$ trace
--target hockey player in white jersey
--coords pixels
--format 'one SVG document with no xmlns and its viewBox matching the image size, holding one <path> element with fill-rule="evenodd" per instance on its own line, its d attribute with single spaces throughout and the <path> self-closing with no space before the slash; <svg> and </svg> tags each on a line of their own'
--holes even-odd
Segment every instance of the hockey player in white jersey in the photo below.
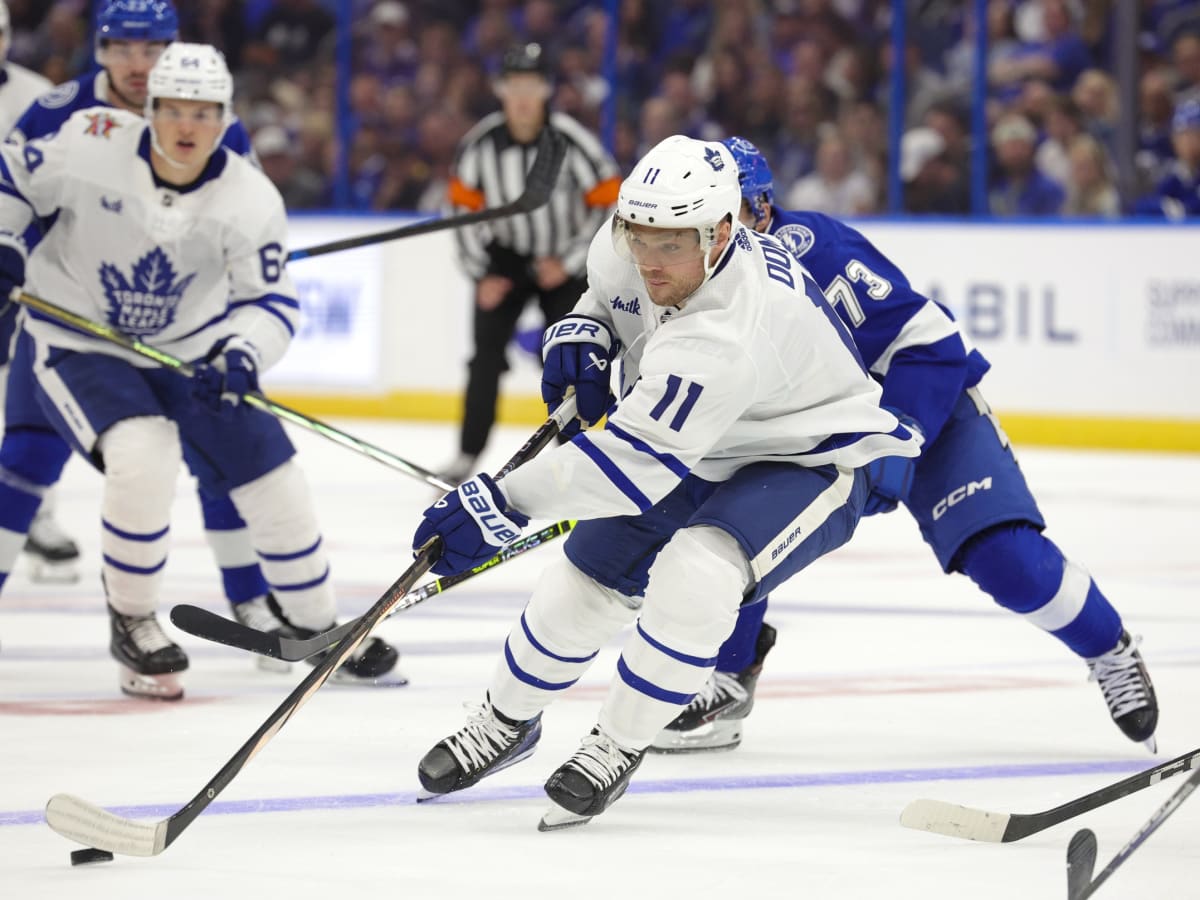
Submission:
<svg viewBox="0 0 1200 900">
<path fill-rule="evenodd" d="M 543 395 L 552 409 L 574 389 L 581 419 L 594 423 L 610 409 L 609 367 L 620 359 L 619 397 L 603 429 L 583 432 L 496 483 L 481 473 L 428 509 L 413 541 L 416 548 L 438 534 L 446 548 L 434 571 L 449 572 L 476 565 L 516 538 L 529 518 L 584 518 L 565 547 L 566 560 L 548 567 L 510 635 L 484 701 L 462 729 L 436 744 L 419 763 L 419 778 L 428 797 L 458 790 L 531 754 L 540 736 L 542 709 L 581 676 L 605 641 L 636 618 L 596 726 L 545 785 L 553 804 L 540 827 L 548 829 L 583 823 L 621 796 L 651 741 L 704 684 L 743 599 L 764 594 L 852 535 L 868 491 L 862 466 L 883 455 L 916 456 L 920 441 L 879 405 L 880 388 L 868 377 L 845 329 L 805 271 L 777 241 L 742 228 L 736 163 L 724 146 L 675 135 L 649 151 L 621 186 L 616 213 L 590 244 L 587 289 L 571 314 L 547 331 L 544 341 Z"/>
<path fill-rule="evenodd" d="M 219 145 L 231 118 L 232 79 L 219 52 L 206 45 L 175 43 L 165 49 L 149 75 L 146 117 L 101 107 L 76 113 L 53 135 L 0 149 L 0 289 L 28 283 L 30 289 L 87 318 L 101 321 L 197 365 L 191 380 L 32 311 L 19 340 L 30 343 L 39 396 L 63 438 L 104 473 L 101 546 L 114 656 L 121 665 L 121 688 L 128 693 L 174 700 L 183 694 L 176 675 L 189 664 L 183 650 L 164 635 L 155 617 L 167 551 L 170 506 L 180 461 L 185 460 L 202 485 L 230 494 L 249 527 L 266 575 L 290 623 L 308 632 L 330 628 L 336 616 L 328 565 L 307 487 L 293 459 L 294 451 L 278 421 L 237 401 L 257 385 L 258 374 L 280 359 L 293 336 L 299 307 L 285 264 L 286 219 L 282 199 L 261 170 Z M 377 675 L 395 665 L 396 650 L 375 638 L 352 663 Z M 23 238 L 32 219 L 58 215 L 31 253 Z"/>
</svg>

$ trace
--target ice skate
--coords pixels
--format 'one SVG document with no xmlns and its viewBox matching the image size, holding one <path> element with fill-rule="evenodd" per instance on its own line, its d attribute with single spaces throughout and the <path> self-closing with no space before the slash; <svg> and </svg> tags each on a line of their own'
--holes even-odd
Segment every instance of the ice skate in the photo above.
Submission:
<svg viewBox="0 0 1200 900">
<path fill-rule="evenodd" d="M 1087 659 L 1091 679 L 1098 682 L 1114 722 L 1129 739 L 1142 743 L 1153 753 L 1158 752 L 1154 735 L 1158 718 L 1158 708 L 1155 692 L 1140 652 L 1136 649 L 1141 639 L 1132 637 L 1124 630 L 1116 647 L 1102 656 Z"/>
<path fill-rule="evenodd" d="M 342 665 L 327 679 L 330 684 L 387 687 L 397 687 L 407 685 L 409 680 L 395 668 L 399 659 L 399 651 L 381 638 L 369 635 Z M 291 622 L 272 593 L 263 598 L 274 619 L 290 631 L 289 636 L 305 639 L 314 637 L 320 631 L 301 627 Z M 325 658 L 327 651 L 320 651 L 305 660 L 312 666 L 319 665 Z M 334 627 L 336 622 L 328 627 Z"/>
<path fill-rule="evenodd" d="M 33 581 L 41 583 L 73 583 L 80 579 L 78 564 L 81 555 L 77 545 L 60 527 L 44 504 L 31 523 L 23 549 L 30 559 L 30 576 Z"/>
<path fill-rule="evenodd" d="M 743 722 L 753 709 L 755 688 L 766 656 L 775 643 L 777 630 L 764 622 L 757 638 L 755 659 L 750 666 L 738 673 L 713 672 L 706 683 L 680 714 L 659 733 L 649 750 L 662 753 L 681 753 L 711 750 L 732 750 L 740 744 L 743 731 Z"/>
<path fill-rule="evenodd" d="M 125 615 L 118 612 L 109 604 L 111 631 L 110 652 L 120 665 L 119 685 L 122 692 L 131 696 L 163 700 L 180 700 L 183 696 L 183 688 L 177 675 L 188 668 L 188 659 L 183 650 L 165 635 L 154 614 L 139 616 Z"/>
<path fill-rule="evenodd" d="M 584 824 L 603 812 L 623 794 L 645 755 L 645 751 L 626 748 L 617 743 L 597 726 L 583 739 L 580 749 L 551 775 L 544 787 L 553 804 L 538 824 L 538 831 L 552 831 Z"/>
<path fill-rule="evenodd" d="M 272 595 L 267 594 L 242 603 L 231 604 L 234 617 L 239 623 L 258 631 L 290 637 L 298 637 L 297 631 L 277 615 Z M 293 666 L 288 661 L 255 654 L 256 665 L 260 670 L 277 673 L 289 673 Z"/>
<path fill-rule="evenodd" d="M 485 777 L 521 761 L 533 753 L 541 735 L 541 714 L 526 722 L 515 722 L 496 712 L 488 700 L 479 705 L 467 704 L 470 714 L 466 724 L 458 731 L 439 742 L 424 755 L 418 766 L 418 776 L 423 789 L 418 795 L 418 800 L 427 800 L 472 786 Z"/>
</svg>

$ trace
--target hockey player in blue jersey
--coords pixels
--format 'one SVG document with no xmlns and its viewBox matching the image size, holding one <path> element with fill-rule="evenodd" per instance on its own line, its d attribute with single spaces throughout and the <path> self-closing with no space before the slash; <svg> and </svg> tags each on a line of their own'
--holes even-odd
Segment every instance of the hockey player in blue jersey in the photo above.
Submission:
<svg viewBox="0 0 1200 900">
<path fill-rule="evenodd" d="M 144 110 L 149 71 L 165 47 L 178 36 L 177 12 L 169 0 L 109 0 L 98 15 L 95 54 L 102 69 L 62 85 L 38 99 L 20 117 L 10 139 L 20 142 L 54 134 L 76 111 L 96 107 L 113 107 L 141 115 Z M 0 589 L 13 568 L 26 530 L 36 537 L 53 523 L 41 524 L 39 501 L 59 478 L 70 452 L 34 400 L 29 358 L 16 357 L 10 377 L 10 397 L 5 409 L 5 434 L 0 449 L 0 477 L 0 506 Z M 274 604 L 245 527 L 228 496 L 201 488 L 199 492 L 206 536 L 222 574 L 223 587 L 237 619 L 259 631 L 280 631 L 286 627 L 275 614 Z M 243 125 L 235 118 L 224 132 L 221 145 L 241 156 L 251 155 L 251 142 Z M 15 308 L 6 314 L 9 331 L 0 330 L 0 342 L 6 346 L 17 316 Z M 288 668 L 288 664 L 262 657 L 258 661 L 263 668 Z M 44 556 L 54 554 L 56 546 L 44 539 L 34 546 L 45 545 Z M 34 509 L 40 515 L 31 521 Z M 78 556 L 72 542 L 69 549 Z"/>
<path fill-rule="evenodd" d="M 0 146 L 0 297 L 22 284 L 86 319 L 102 321 L 196 366 L 191 380 L 36 311 L 28 311 L 16 350 L 31 360 L 37 401 L 61 437 L 104 474 L 101 525 L 102 572 L 111 625 L 111 652 L 120 665 L 120 686 L 126 693 L 165 700 L 183 696 L 177 674 L 188 666 L 187 656 L 162 631 L 155 616 L 167 553 L 172 496 L 181 460 L 210 493 L 231 497 L 249 532 L 288 625 L 308 634 L 333 626 L 336 612 L 328 562 L 306 483 L 279 421 L 238 401 L 258 386 L 258 374 L 282 358 L 294 334 L 300 307 L 286 267 L 286 212 L 278 192 L 258 167 L 219 144 L 232 119 L 232 79 L 219 52 L 210 46 L 174 43 L 164 48 L 148 76 L 144 115 L 103 107 L 79 110 L 48 136 Z M 374 637 L 338 673 L 372 680 L 395 667 L 397 652 Z M 34 221 L 44 223 L 39 241 L 30 253 L 27 236 Z"/>
<path fill-rule="evenodd" d="M 541 733 L 541 711 L 584 673 L 603 644 L 635 619 L 597 723 L 575 754 L 552 774 L 544 787 L 554 803 L 541 824 L 543 830 L 586 822 L 620 798 L 654 736 L 683 709 L 706 680 L 745 594 L 762 595 L 850 537 L 867 494 L 865 467 L 874 458 L 917 454 L 920 440 L 879 405 L 880 389 L 868 376 L 846 330 L 813 282 L 777 240 L 744 229 L 737 220 L 741 199 L 734 160 L 724 146 L 675 135 L 650 150 L 620 186 L 616 212 L 592 240 L 587 257 L 588 288 L 570 314 L 546 331 L 542 396 L 553 409 L 573 389 L 581 420 L 595 422 L 610 406 L 610 366 L 619 364 L 620 396 L 603 429 L 592 429 L 537 457 L 499 482 L 479 474 L 426 510 L 413 546 L 439 535 L 445 550 L 434 571 L 451 572 L 478 564 L 517 537 L 529 518 L 580 518 L 560 561 L 547 567 L 521 617 L 510 632 L 484 701 L 462 729 L 437 743 L 422 759 L 417 771 L 427 797 L 461 790 L 532 753 Z"/>
<path fill-rule="evenodd" d="M 949 311 L 915 291 L 902 272 L 858 231 L 824 214 L 783 210 L 774 205 L 773 180 L 767 161 L 750 141 L 736 137 L 725 141 L 739 164 L 745 225 L 774 236 L 807 268 L 848 326 L 870 372 L 882 383 L 882 402 L 923 433 L 925 440 L 919 459 L 885 458 L 870 464 L 872 489 L 863 514 L 886 512 L 905 505 L 945 572 L 963 572 L 1000 605 L 1053 635 L 1086 663 L 1118 727 L 1128 737 L 1154 750 L 1158 709 L 1153 687 L 1139 652 L 1116 611 L 1087 572 L 1041 533 L 1045 524 L 1000 424 L 980 394 L 978 384 L 990 365 L 976 349 L 969 349 Z M 755 687 L 765 656 L 775 641 L 775 629 L 763 622 L 766 600 L 742 606 L 736 630 L 722 647 L 714 674 L 692 702 L 655 740 L 654 749 L 669 752 L 731 748 L 741 740 L 742 722 L 752 709 Z"/>
</svg>

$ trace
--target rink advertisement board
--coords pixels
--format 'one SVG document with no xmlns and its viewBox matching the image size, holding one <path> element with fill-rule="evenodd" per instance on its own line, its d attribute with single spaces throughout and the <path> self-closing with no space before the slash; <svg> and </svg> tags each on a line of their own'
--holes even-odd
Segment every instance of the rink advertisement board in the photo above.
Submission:
<svg viewBox="0 0 1200 900">
<path fill-rule="evenodd" d="M 384 248 L 379 245 L 296 262 L 288 267 L 302 309 L 299 326 L 288 353 L 268 374 L 268 386 L 373 390 L 380 383 L 382 340 L 380 324 Z M 289 224 L 289 248 L 305 248 L 352 235 L 379 230 L 393 225 L 390 219 L 294 217 Z"/>
<path fill-rule="evenodd" d="M 985 395 L 1000 410 L 1083 415 L 1200 419 L 1200 392 L 1195 391 L 1195 377 L 1200 368 L 1200 269 L 1195 264 L 1200 229 L 1167 225 L 1141 226 L 932 225 L 863 222 L 860 229 L 907 272 L 915 288 L 949 306 L 972 341 L 994 364 L 984 383 Z"/>
<path fill-rule="evenodd" d="M 1200 229 L 1165 225 L 1071 225 L 931 223 L 865 220 L 855 224 L 908 274 L 916 288 L 952 308 L 969 338 L 994 363 L 982 386 L 986 397 L 1001 413 L 1122 419 L 1160 419 L 1200 425 L 1200 391 L 1195 390 L 1195 375 L 1200 369 L 1200 269 L 1194 264 Z M 471 350 L 471 285 L 456 264 L 452 231 L 294 263 L 291 270 L 317 322 L 304 325 L 296 349 L 273 376 L 291 392 L 310 392 L 354 400 L 369 396 L 442 398 L 447 418 L 454 418 Z M 383 218 L 295 219 L 293 246 L 399 226 L 404 219 Z M 537 361 L 514 345 L 503 393 L 539 410 Z"/>
</svg>

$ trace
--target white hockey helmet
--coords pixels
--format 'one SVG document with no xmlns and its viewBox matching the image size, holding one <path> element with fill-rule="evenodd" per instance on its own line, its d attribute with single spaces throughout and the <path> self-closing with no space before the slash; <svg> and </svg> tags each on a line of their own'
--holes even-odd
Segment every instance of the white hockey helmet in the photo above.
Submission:
<svg viewBox="0 0 1200 900">
<path fill-rule="evenodd" d="M 149 73 L 144 113 L 147 120 L 152 120 L 157 99 L 176 99 L 215 103 L 221 105 L 223 126 L 210 153 L 219 147 L 225 132 L 233 120 L 233 80 L 223 55 L 212 45 L 178 42 L 173 42 L 165 48 Z M 151 128 L 156 151 L 172 162 L 157 143 L 157 136 Z"/>
<path fill-rule="evenodd" d="M 699 236 L 698 250 L 706 255 L 706 279 L 711 273 L 706 254 L 717 241 L 720 223 L 728 217 L 733 228 L 737 228 L 741 202 L 737 164 L 729 150 L 719 142 L 706 142 L 675 134 L 665 139 L 649 151 L 635 166 L 631 174 L 622 182 L 618 196 L 613 235 L 614 245 L 624 258 L 632 258 L 628 246 L 628 227 L 636 225 L 668 230 L 696 229 Z"/>
</svg>

